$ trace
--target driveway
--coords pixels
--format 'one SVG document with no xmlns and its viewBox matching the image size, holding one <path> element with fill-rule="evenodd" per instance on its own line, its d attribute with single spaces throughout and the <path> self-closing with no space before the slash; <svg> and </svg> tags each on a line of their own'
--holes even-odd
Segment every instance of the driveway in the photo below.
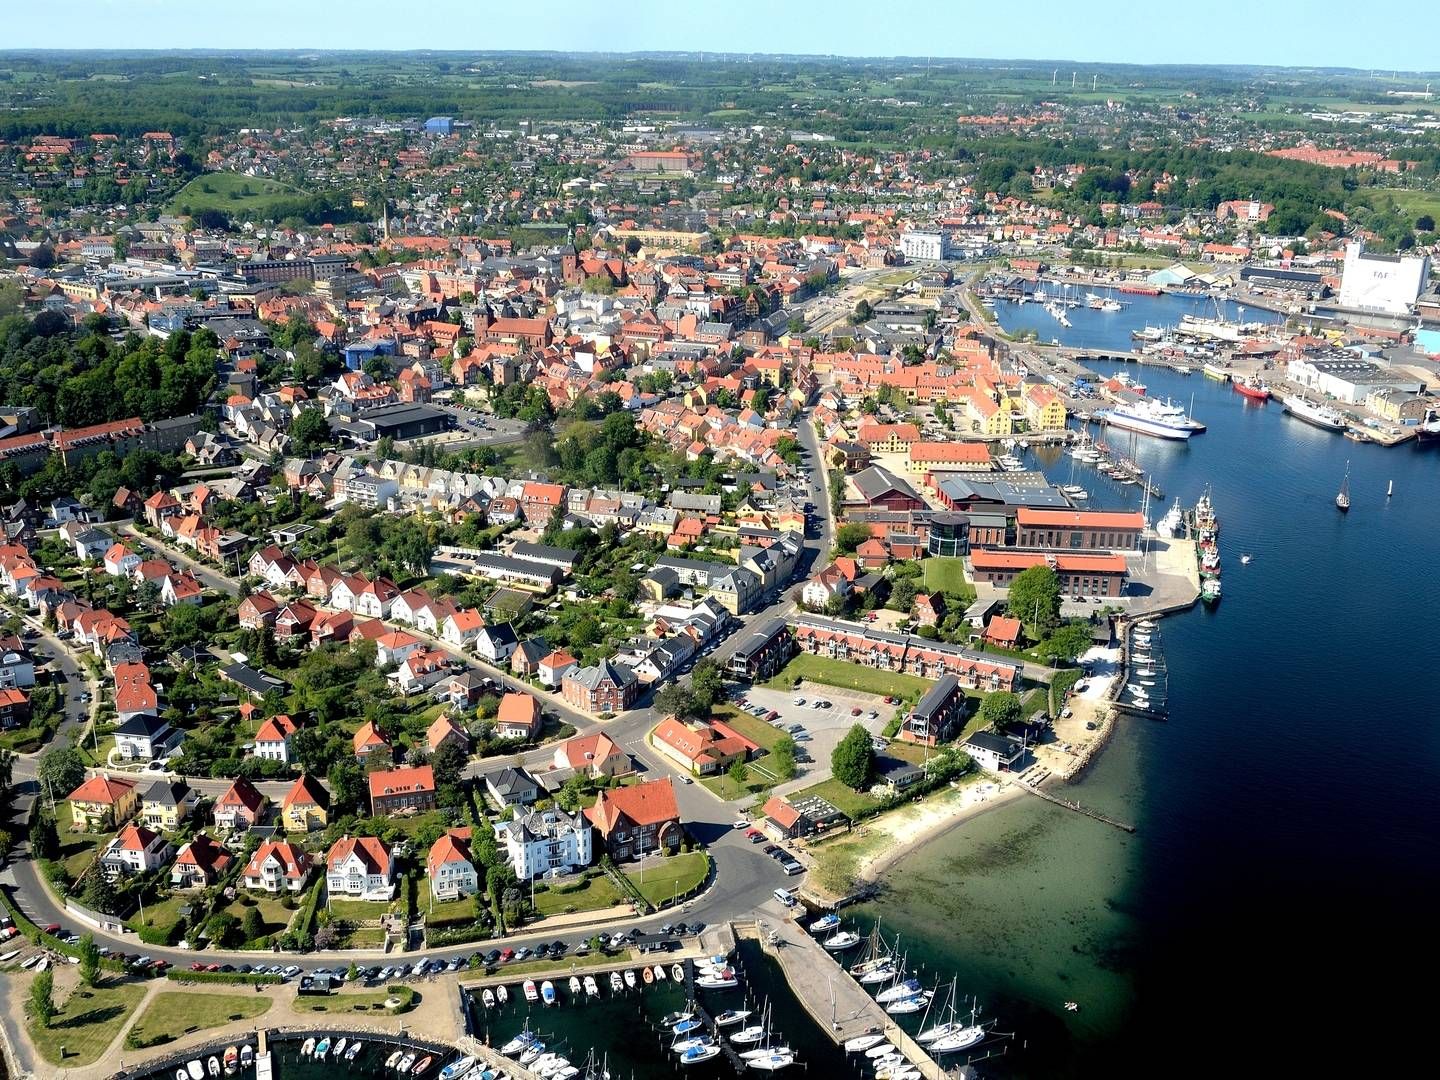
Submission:
<svg viewBox="0 0 1440 1080">
<path fill-rule="evenodd" d="M 812 760 L 799 763 L 796 778 L 774 789 L 779 795 L 830 779 L 830 758 L 836 746 L 856 722 L 874 735 L 879 735 L 896 710 L 877 695 L 803 682 L 794 692 L 752 686 L 745 694 L 749 702 L 781 714 L 774 724 L 779 728 L 801 723 L 804 730 L 796 734 L 797 747 Z M 812 706 L 816 699 L 829 702 L 831 707 L 818 709 Z M 803 707 L 792 704 L 797 697 L 805 700 Z M 857 716 L 851 711 L 858 708 L 862 712 Z M 868 715 L 872 710 L 878 715 L 873 718 Z"/>
</svg>

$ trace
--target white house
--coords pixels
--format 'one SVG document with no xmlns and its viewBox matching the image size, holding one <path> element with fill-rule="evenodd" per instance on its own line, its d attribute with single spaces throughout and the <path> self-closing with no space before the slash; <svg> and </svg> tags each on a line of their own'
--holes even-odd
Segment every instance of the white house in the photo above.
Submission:
<svg viewBox="0 0 1440 1080">
<path fill-rule="evenodd" d="M 484 618 L 478 610 L 472 608 L 453 612 L 446 617 L 442 626 L 440 635 L 442 640 L 456 648 L 464 648 L 475 642 L 485 625 Z"/>
<path fill-rule="evenodd" d="M 101 867 L 107 876 L 144 873 L 156 870 L 167 864 L 174 853 L 174 849 L 160 834 L 132 822 L 126 825 L 107 847 L 101 857 Z"/>
<path fill-rule="evenodd" d="M 380 668 L 387 668 L 405 661 L 408 657 L 422 648 L 423 642 L 418 638 L 403 630 L 393 630 L 375 639 L 376 653 L 375 665 Z"/>
<path fill-rule="evenodd" d="M 312 860 L 307 852 L 285 841 L 267 840 L 260 845 L 252 856 L 243 873 L 244 884 L 248 888 L 274 894 L 282 892 L 296 893 L 303 890 L 312 870 Z"/>
<path fill-rule="evenodd" d="M 494 825 L 496 840 L 505 846 L 506 856 L 518 878 L 523 881 L 537 876 L 565 874 L 587 866 L 592 858 L 592 829 L 583 815 L 572 816 L 561 810 L 529 811 L 517 807 L 514 819 Z"/>
<path fill-rule="evenodd" d="M 391 850 L 377 837 L 345 837 L 331 847 L 326 856 L 326 886 L 330 896 L 345 896 L 369 900 L 389 900 L 393 896 L 395 867 Z"/>
<path fill-rule="evenodd" d="M 141 556 L 122 543 L 117 542 L 111 545 L 106 551 L 103 562 L 105 571 L 109 576 L 129 578 L 135 569 L 142 561 Z"/>
<path fill-rule="evenodd" d="M 481 628 L 475 639 L 475 650 L 478 655 L 494 664 L 506 664 L 518 644 L 518 637 L 509 622 Z"/>
<path fill-rule="evenodd" d="M 449 831 L 433 844 L 427 857 L 427 867 L 432 895 L 438 901 L 449 901 L 474 894 L 479 888 L 478 874 L 473 863 L 470 844 L 471 829 L 463 828 Z"/>
<path fill-rule="evenodd" d="M 288 715 L 279 714 L 264 721 L 257 733 L 254 746 L 254 756 L 263 760 L 271 760 L 286 764 L 291 761 L 291 738 L 298 727 Z"/>
</svg>

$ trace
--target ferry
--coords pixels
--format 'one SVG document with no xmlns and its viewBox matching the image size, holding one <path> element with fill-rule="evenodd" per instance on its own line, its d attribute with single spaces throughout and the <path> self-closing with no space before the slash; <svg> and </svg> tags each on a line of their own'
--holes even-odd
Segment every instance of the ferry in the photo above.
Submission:
<svg viewBox="0 0 1440 1080">
<path fill-rule="evenodd" d="M 1232 386 L 1234 390 L 1247 398 L 1262 401 L 1269 400 L 1272 392 L 1269 386 L 1260 380 L 1258 376 L 1252 376 L 1246 379 L 1232 379 Z"/>
<path fill-rule="evenodd" d="M 1121 429 L 1172 440 L 1188 440 L 1195 432 L 1194 422 L 1178 406 L 1147 399 L 1142 401 L 1124 402 L 1097 414 L 1102 422 Z"/>
<path fill-rule="evenodd" d="M 1281 400 L 1287 413 L 1314 426 L 1331 431 L 1343 431 L 1347 426 L 1344 417 L 1336 410 L 1328 406 L 1314 402 L 1300 395 L 1282 395 Z"/>
</svg>

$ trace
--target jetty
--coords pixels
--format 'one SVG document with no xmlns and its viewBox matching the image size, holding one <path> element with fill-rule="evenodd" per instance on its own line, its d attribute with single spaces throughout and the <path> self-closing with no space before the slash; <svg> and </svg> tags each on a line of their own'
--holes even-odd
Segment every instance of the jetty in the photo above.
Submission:
<svg viewBox="0 0 1440 1080">
<path fill-rule="evenodd" d="M 1134 825 L 1112 818 L 1100 812 L 1085 806 L 1077 801 L 1062 799 L 1046 791 L 1037 785 L 1027 783 L 1019 785 L 1022 789 L 1046 801 L 1129 833 L 1135 833 L 1137 829 Z"/>
<path fill-rule="evenodd" d="M 737 1074 L 745 1074 L 746 1064 L 709 1012 L 701 1005 L 695 996 L 694 973 L 694 960 L 686 960 L 684 964 L 686 979 L 687 1001 L 720 1049 L 723 1057 L 729 1062 Z"/>
<path fill-rule="evenodd" d="M 788 922 L 777 927 L 759 922 L 733 925 L 737 934 L 758 939 L 765 953 L 778 962 L 793 993 L 820 1028 L 828 1033 L 838 1046 L 848 1039 L 862 1034 L 881 1033 L 904 1054 L 926 1080 L 944 1080 L 953 1075 L 938 1063 L 902 1028 L 822 945 L 797 925 Z"/>
</svg>

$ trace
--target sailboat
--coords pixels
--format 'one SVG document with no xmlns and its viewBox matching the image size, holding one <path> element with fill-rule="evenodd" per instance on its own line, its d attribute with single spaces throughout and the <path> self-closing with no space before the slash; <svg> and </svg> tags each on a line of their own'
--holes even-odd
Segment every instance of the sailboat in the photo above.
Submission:
<svg viewBox="0 0 1440 1080">
<path fill-rule="evenodd" d="M 1349 491 L 1349 464 L 1347 460 L 1345 472 L 1340 489 L 1335 500 L 1337 508 L 1343 513 L 1349 510 L 1351 503 Z"/>
</svg>

